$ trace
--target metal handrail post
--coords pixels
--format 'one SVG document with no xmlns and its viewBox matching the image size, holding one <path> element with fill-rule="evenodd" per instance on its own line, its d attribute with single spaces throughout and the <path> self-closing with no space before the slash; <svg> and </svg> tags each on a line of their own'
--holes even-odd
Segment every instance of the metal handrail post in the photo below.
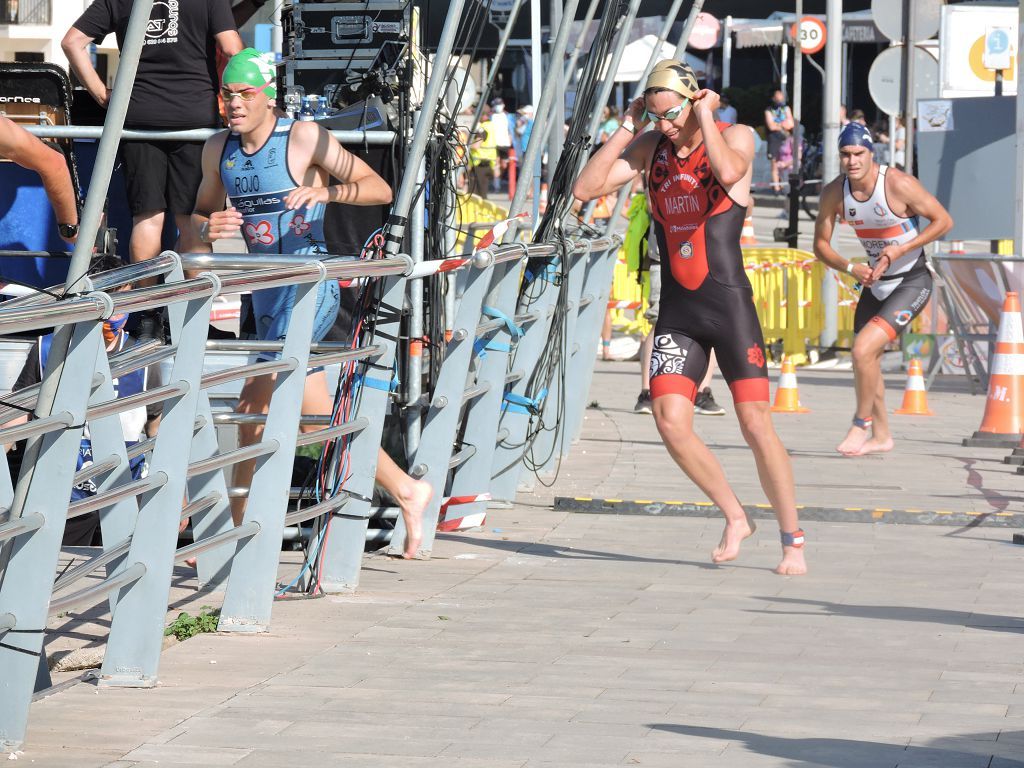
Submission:
<svg viewBox="0 0 1024 768">
<path fill-rule="evenodd" d="M 415 125 L 413 138 L 406 156 L 406 168 L 418 168 L 424 159 L 428 142 L 433 129 L 434 119 L 445 83 L 448 63 L 452 53 L 457 32 L 462 16 L 465 0 L 452 0 L 437 49 L 424 95 L 419 119 Z M 398 254 L 405 232 L 407 220 L 417 185 L 417 174 L 404 175 L 385 229 L 385 253 L 391 256 Z"/>
<path fill-rule="evenodd" d="M 492 470 L 497 443 L 496 437 L 505 399 L 505 378 L 509 368 L 509 362 L 518 343 L 518 333 L 515 338 L 507 326 L 502 326 L 493 338 L 492 348 L 480 362 L 477 380 L 491 385 L 489 391 L 468 406 L 465 416 L 464 439 L 468 445 L 475 446 L 476 450 L 467 460 L 455 469 L 451 484 L 451 497 L 477 496 L 491 492 Z M 513 317 L 517 303 L 521 269 L 519 263 L 514 263 L 499 274 L 494 306 L 509 317 Z M 459 505 L 456 517 L 465 517 L 484 513 L 488 505 L 486 499 Z"/>
<path fill-rule="evenodd" d="M 60 375 L 62 367 L 71 371 L 92 370 L 103 347 L 101 330 L 96 322 L 87 322 L 65 327 L 71 336 L 67 355 L 52 377 L 56 384 L 49 411 L 70 413 L 75 426 L 46 433 L 33 442 L 40 448 L 35 467 L 23 469 L 15 497 L 12 519 L 23 517 L 26 509 L 45 518 L 42 526 L 5 544 L 4 549 L 10 552 L 9 560 L 0 573 L 0 615 L 9 614 L 15 617 L 15 631 L 5 633 L 0 651 L 0 751 L 15 751 L 23 743 L 27 729 L 29 710 L 43 652 L 44 632 L 75 471 L 91 381 L 90 377 Z"/>
<path fill-rule="evenodd" d="M 567 412 L 565 430 L 565 445 L 569 446 L 578 439 L 582 426 L 596 361 L 592 344 L 599 337 L 606 310 L 619 246 L 617 242 L 606 250 L 595 251 L 590 254 L 583 295 L 592 297 L 591 301 L 579 310 L 575 336 L 579 346 L 578 359 L 571 370 L 568 390 L 577 396 L 567 402 Z"/>
<path fill-rule="evenodd" d="M 409 339 L 407 347 L 405 393 L 404 401 L 407 407 L 404 417 L 406 421 L 406 456 L 412 456 L 419 444 L 421 425 L 419 404 L 423 387 L 423 338 L 425 333 L 424 310 L 424 279 L 406 279 L 406 284 L 409 313 Z M 410 227 L 409 236 L 410 254 L 414 266 L 424 261 L 426 203 L 425 194 L 420 194 L 413 202 L 410 212 Z M 422 188 L 425 182 L 425 162 L 421 161 L 415 168 L 416 184 Z M 418 113 L 417 120 L 422 119 L 422 113 Z"/>
<path fill-rule="evenodd" d="M 422 540 L 418 555 L 427 556 L 431 552 L 448 474 L 448 464 L 453 453 L 460 421 L 462 398 L 474 352 L 477 326 L 481 318 L 481 308 L 496 269 L 509 269 L 508 265 L 490 266 L 489 256 L 478 255 L 479 262 L 484 268 L 473 266 L 458 272 L 457 283 L 458 304 L 452 337 L 445 348 L 444 357 L 425 418 L 421 442 L 411 461 L 410 470 L 412 474 L 430 483 L 435 493 L 423 513 L 422 524 Z M 400 554 L 403 550 L 406 531 L 404 520 L 399 516 L 389 550 L 393 554 Z"/>
<path fill-rule="evenodd" d="M 355 417 L 367 419 L 369 426 L 354 435 L 347 443 L 349 477 L 343 479 L 342 490 L 351 496 L 344 509 L 328 518 L 322 556 L 320 586 L 327 593 L 353 592 L 358 585 L 368 527 L 379 452 L 381 447 L 384 418 L 390 406 L 392 382 L 388 372 L 393 370 L 396 362 L 396 339 L 399 334 L 401 316 L 400 310 L 406 289 L 404 277 L 387 277 L 385 281 L 382 299 L 373 330 L 374 344 L 384 348 L 373 367 L 363 363 L 358 369 L 363 375 L 363 387 Z"/>
<path fill-rule="evenodd" d="M 515 499 L 518 483 L 524 464 L 524 454 L 529 427 L 534 416 L 526 407 L 510 403 L 503 404 L 498 432 L 507 431 L 507 436 L 502 440 L 498 441 L 492 463 L 491 495 L 493 500 L 511 502 Z M 528 396 L 531 372 L 535 370 L 542 353 L 549 340 L 558 293 L 546 287 L 526 305 L 521 302 L 520 308 L 539 313 L 540 320 L 528 325 L 516 348 L 514 369 L 525 372 L 523 376 L 513 383 L 510 392 L 516 399 Z"/>
<path fill-rule="evenodd" d="M 283 361 L 294 361 L 295 367 L 289 371 L 278 373 L 262 437 L 262 444 L 277 443 L 275 452 L 257 460 L 249 491 L 243 522 L 256 522 L 261 528 L 254 537 L 237 543 L 218 626 L 219 631 L 253 633 L 269 631 L 285 517 L 287 510 L 295 452 L 318 296 L 323 279 L 317 282 L 297 285 L 292 314 L 281 355 Z"/>
<path fill-rule="evenodd" d="M 97 495 L 131 482 L 132 475 L 119 413 L 89 421 L 89 431 L 93 463 L 100 463 L 112 457 L 118 461 L 117 467 L 108 473 L 96 486 L 95 491 Z M 100 513 L 100 523 L 104 548 L 130 537 L 137 523 L 139 508 L 137 497 L 132 496 L 122 499 Z M 112 401 L 117 397 L 107 355 L 102 353 L 98 356 L 95 374 L 101 378 L 100 386 L 95 389 L 90 399 L 90 406 L 98 403 Z M 116 559 L 107 566 L 107 576 L 113 575 L 121 565 L 121 559 Z M 111 593 L 112 600 L 116 593 Z"/>
<path fill-rule="evenodd" d="M 187 477 L 187 491 L 189 499 L 216 498 L 215 503 L 191 515 L 191 526 L 194 541 L 198 543 L 217 535 L 223 535 L 233 527 L 225 472 L 211 472 Z M 199 394 L 196 404 L 196 421 L 202 425 L 192 432 L 189 463 L 209 459 L 218 454 L 220 448 L 207 389 L 203 388 Z M 236 547 L 220 546 L 210 549 L 203 549 L 196 557 L 196 567 L 199 584 L 216 591 L 224 591 Z M 185 279 L 180 259 L 166 279 L 170 282 L 179 282 Z M 172 335 L 177 334 L 181 319 L 172 312 Z"/>
<path fill-rule="evenodd" d="M 567 434 L 568 418 L 570 411 L 569 401 L 577 394 L 581 395 L 576 400 L 581 403 L 585 396 L 572 388 L 572 366 L 581 360 L 580 354 L 593 360 L 593 340 L 588 340 L 583 349 L 579 349 L 576 332 L 577 320 L 586 272 L 589 253 L 589 248 L 587 253 L 574 252 L 570 254 L 566 272 L 567 285 L 563 287 L 567 295 L 567 309 L 562 337 L 561 368 L 565 377 L 564 381 L 555 373 L 547 385 L 548 393 L 543 404 L 543 423 L 557 426 L 553 429 L 543 431 L 538 437 L 533 452 L 535 462 L 543 459 L 543 465 L 538 465 L 538 475 L 553 474 L 571 442 Z"/>
<path fill-rule="evenodd" d="M 214 296 L 220 288 L 217 276 L 206 274 L 213 287 L 213 292 L 168 305 L 172 336 L 177 349 L 169 382 L 185 384 L 183 393 L 165 402 L 150 469 L 153 475 L 164 474 L 168 482 L 142 496 L 129 550 L 119 570 L 139 564 L 145 565 L 145 572 L 137 582 L 121 589 L 112 612 L 111 627 L 99 681 L 100 686 L 119 687 L 151 687 L 156 686 L 182 505 L 186 489 L 186 473 L 190 456 L 184 446 L 190 445 L 194 427 L 205 353 L 205 346 Z"/>
</svg>

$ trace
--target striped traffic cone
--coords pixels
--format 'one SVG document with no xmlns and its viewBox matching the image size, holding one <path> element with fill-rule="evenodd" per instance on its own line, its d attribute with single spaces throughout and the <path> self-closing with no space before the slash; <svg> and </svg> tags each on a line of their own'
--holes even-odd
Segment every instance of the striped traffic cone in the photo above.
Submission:
<svg viewBox="0 0 1024 768">
<path fill-rule="evenodd" d="M 752 216 L 747 215 L 744 220 L 741 233 L 740 244 L 742 246 L 755 246 L 758 244 L 756 238 L 753 225 Z"/>
<path fill-rule="evenodd" d="M 906 415 L 932 416 L 935 414 L 928 408 L 926 389 L 924 383 L 922 368 L 920 361 L 915 358 L 910 361 L 902 406 L 894 412 L 897 414 Z"/>
<path fill-rule="evenodd" d="M 1022 323 L 1020 303 L 1017 292 L 1007 292 L 1004 301 L 990 374 L 989 386 L 982 424 L 972 437 L 963 440 L 963 446 L 1014 447 L 1021 443 L 1024 426 L 1024 327 Z"/>
<path fill-rule="evenodd" d="M 795 365 L 790 359 L 784 358 L 774 403 L 771 409 L 773 412 L 788 413 L 806 413 L 811 411 L 802 406 L 799 399 L 797 381 L 795 371 Z"/>
</svg>

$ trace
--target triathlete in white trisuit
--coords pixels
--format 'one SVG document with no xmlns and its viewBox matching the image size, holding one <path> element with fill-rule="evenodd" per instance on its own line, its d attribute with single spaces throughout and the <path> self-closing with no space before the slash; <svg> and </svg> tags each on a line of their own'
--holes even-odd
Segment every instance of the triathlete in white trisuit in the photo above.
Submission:
<svg viewBox="0 0 1024 768">
<path fill-rule="evenodd" d="M 932 293 L 932 279 L 926 263 L 923 246 L 938 239 L 952 228 L 953 220 L 943 206 L 912 175 L 874 162 L 870 132 L 860 124 L 850 122 L 840 134 L 839 147 L 842 174 L 823 189 L 815 231 L 814 254 L 829 267 L 852 274 L 863 288 L 855 313 L 853 357 L 856 393 L 856 409 L 850 431 L 836 449 L 846 457 L 891 450 L 893 442 L 887 418 L 880 362 L 885 345 L 895 340 L 924 308 Z M 852 225 L 868 255 L 868 264 L 855 264 L 838 254 L 830 245 L 837 215 Z M 919 226 L 919 215 L 930 221 L 923 229 Z"/>
</svg>

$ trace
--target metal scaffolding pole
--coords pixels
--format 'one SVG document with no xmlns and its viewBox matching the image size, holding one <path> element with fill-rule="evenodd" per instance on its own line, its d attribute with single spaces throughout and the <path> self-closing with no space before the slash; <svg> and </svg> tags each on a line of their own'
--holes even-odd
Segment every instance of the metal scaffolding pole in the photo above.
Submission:
<svg viewBox="0 0 1024 768">
<path fill-rule="evenodd" d="M 564 144 L 563 132 L 562 127 L 565 123 L 565 80 L 557 75 L 549 78 L 549 86 L 554 88 L 556 92 L 553 105 L 553 109 L 547 133 L 548 137 L 548 161 L 549 177 L 555 173 Z M 550 17 L 550 29 L 558 29 L 563 20 L 562 11 L 562 0 L 551 0 Z M 564 55 L 556 59 L 553 54 L 549 56 L 548 73 L 561 73 L 563 69 L 562 63 Z M 571 30 L 573 18 L 567 15 L 564 19 L 567 27 Z M 552 180 L 548 178 L 549 185 Z"/>
<path fill-rule="evenodd" d="M 466 0 L 451 0 L 448 17 L 440 38 L 423 99 L 420 117 L 415 126 L 413 138 L 407 154 L 405 168 L 418 168 L 424 159 L 427 145 L 432 131 L 437 108 L 442 96 L 442 89 L 447 78 L 447 71 L 464 5 Z M 385 252 L 389 257 L 398 254 L 404 236 L 410 210 L 418 182 L 418 176 L 415 172 L 404 175 L 385 229 Z"/>
<path fill-rule="evenodd" d="M 542 89 L 539 101 L 535 106 L 535 125 L 524 157 L 523 166 L 532 176 L 531 183 L 517 185 L 516 192 L 510 204 L 509 215 L 513 218 L 523 211 L 531 187 L 539 188 L 540 171 L 539 164 L 544 146 L 545 130 L 554 112 L 553 108 L 556 88 Z M 551 61 L 559 62 L 564 58 L 569 34 L 578 4 L 578 0 L 566 0 L 562 24 L 560 25 L 550 51 Z M 506 234 L 503 242 L 513 242 L 518 228 L 514 221 Z M 541 0 L 532 0 L 536 4 Z M 538 201 L 535 194 L 535 206 Z"/>
<path fill-rule="evenodd" d="M 794 124 L 792 144 L 793 144 L 793 161 L 789 179 L 790 187 L 789 191 L 788 246 L 793 249 L 798 248 L 799 232 L 799 192 L 801 173 L 800 168 L 801 160 L 802 118 L 802 89 L 803 53 L 800 39 L 798 34 L 794 47 L 794 58 L 792 108 Z M 800 29 L 800 22 L 803 15 L 803 0 L 795 0 L 796 30 Z"/>
<path fill-rule="evenodd" d="M 483 109 L 492 91 L 498 72 L 509 42 L 511 34 L 524 0 L 514 0 L 514 4 L 510 11 L 509 16 L 501 35 L 496 53 L 492 62 L 490 76 L 480 92 L 477 106 L 471 128 L 471 132 L 476 130 L 479 124 Z"/>
<path fill-rule="evenodd" d="M 132 8 L 121 51 L 121 57 L 110 98 L 87 196 L 80 219 L 79 234 L 70 260 L 65 287 L 67 294 L 79 291 L 85 287 L 85 278 L 100 225 L 117 151 L 144 42 L 153 0 L 137 0 Z M 69 324 L 58 327 L 54 335 L 35 411 L 36 417 L 43 418 L 51 414 L 71 340 L 73 327 Z M 35 437 L 28 440 L 23 461 L 23 470 L 16 487 L 10 515 L 12 520 L 23 515 L 25 502 L 44 437 Z M 8 544 L 0 553 L 0 575 L 4 570 L 11 550 Z"/>
<path fill-rule="evenodd" d="M 822 187 L 840 174 L 837 145 L 840 127 L 839 118 L 842 60 L 842 0 L 827 0 L 826 11 L 827 38 L 825 52 L 825 89 L 823 101 L 823 160 Z M 834 345 L 838 337 L 838 285 L 831 271 L 826 268 L 822 284 L 822 290 L 825 318 L 820 344 L 823 348 Z"/>
<path fill-rule="evenodd" d="M 905 170 L 912 175 L 915 171 L 914 152 L 914 133 L 916 113 L 914 58 L 916 37 L 915 22 L 915 16 L 912 0 L 903 0 L 904 43 L 903 48 L 904 97 L 905 159 Z"/>
<path fill-rule="evenodd" d="M 570 53 L 569 59 L 565 67 L 563 79 L 566 84 L 571 83 L 575 74 L 576 64 L 582 47 L 585 43 L 588 32 L 596 12 L 600 0 L 591 0 L 590 4 L 582 24 L 582 29 L 574 47 Z"/>
</svg>

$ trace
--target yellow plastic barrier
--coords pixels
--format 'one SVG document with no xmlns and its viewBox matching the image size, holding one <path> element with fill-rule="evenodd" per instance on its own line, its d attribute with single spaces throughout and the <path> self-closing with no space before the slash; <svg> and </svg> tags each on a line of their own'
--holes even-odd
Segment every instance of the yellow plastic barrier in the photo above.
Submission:
<svg viewBox="0 0 1024 768">
<path fill-rule="evenodd" d="M 810 252 L 788 248 L 751 247 L 743 249 L 745 267 L 754 292 L 754 301 L 768 347 L 781 341 L 783 354 L 799 365 L 807 362 L 807 344 L 820 338 L 824 325 L 824 307 L 821 296 L 825 268 Z M 838 328 L 840 345 L 850 346 L 853 335 L 853 317 L 858 296 L 853 287 L 854 282 L 850 276 L 832 273 L 839 283 Z"/>
<path fill-rule="evenodd" d="M 637 275 L 628 271 L 624 249 L 620 248 L 615 266 L 609 302 L 618 302 L 621 306 L 610 309 L 613 326 L 627 333 L 645 336 L 650 330 L 650 325 L 644 317 L 648 304 L 645 291 L 637 279 Z M 632 318 L 626 314 L 631 312 Z"/>
<path fill-rule="evenodd" d="M 477 228 L 468 233 L 468 225 L 475 224 L 492 224 L 509 218 L 509 213 L 507 209 L 473 194 L 458 193 L 456 198 L 458 234 L 456 238 L 457 250 L 462 251 L 465 245 L 467 236 L 472 235 L 474 243 L 478 242 L 489 228 Z"/>
</svg>

